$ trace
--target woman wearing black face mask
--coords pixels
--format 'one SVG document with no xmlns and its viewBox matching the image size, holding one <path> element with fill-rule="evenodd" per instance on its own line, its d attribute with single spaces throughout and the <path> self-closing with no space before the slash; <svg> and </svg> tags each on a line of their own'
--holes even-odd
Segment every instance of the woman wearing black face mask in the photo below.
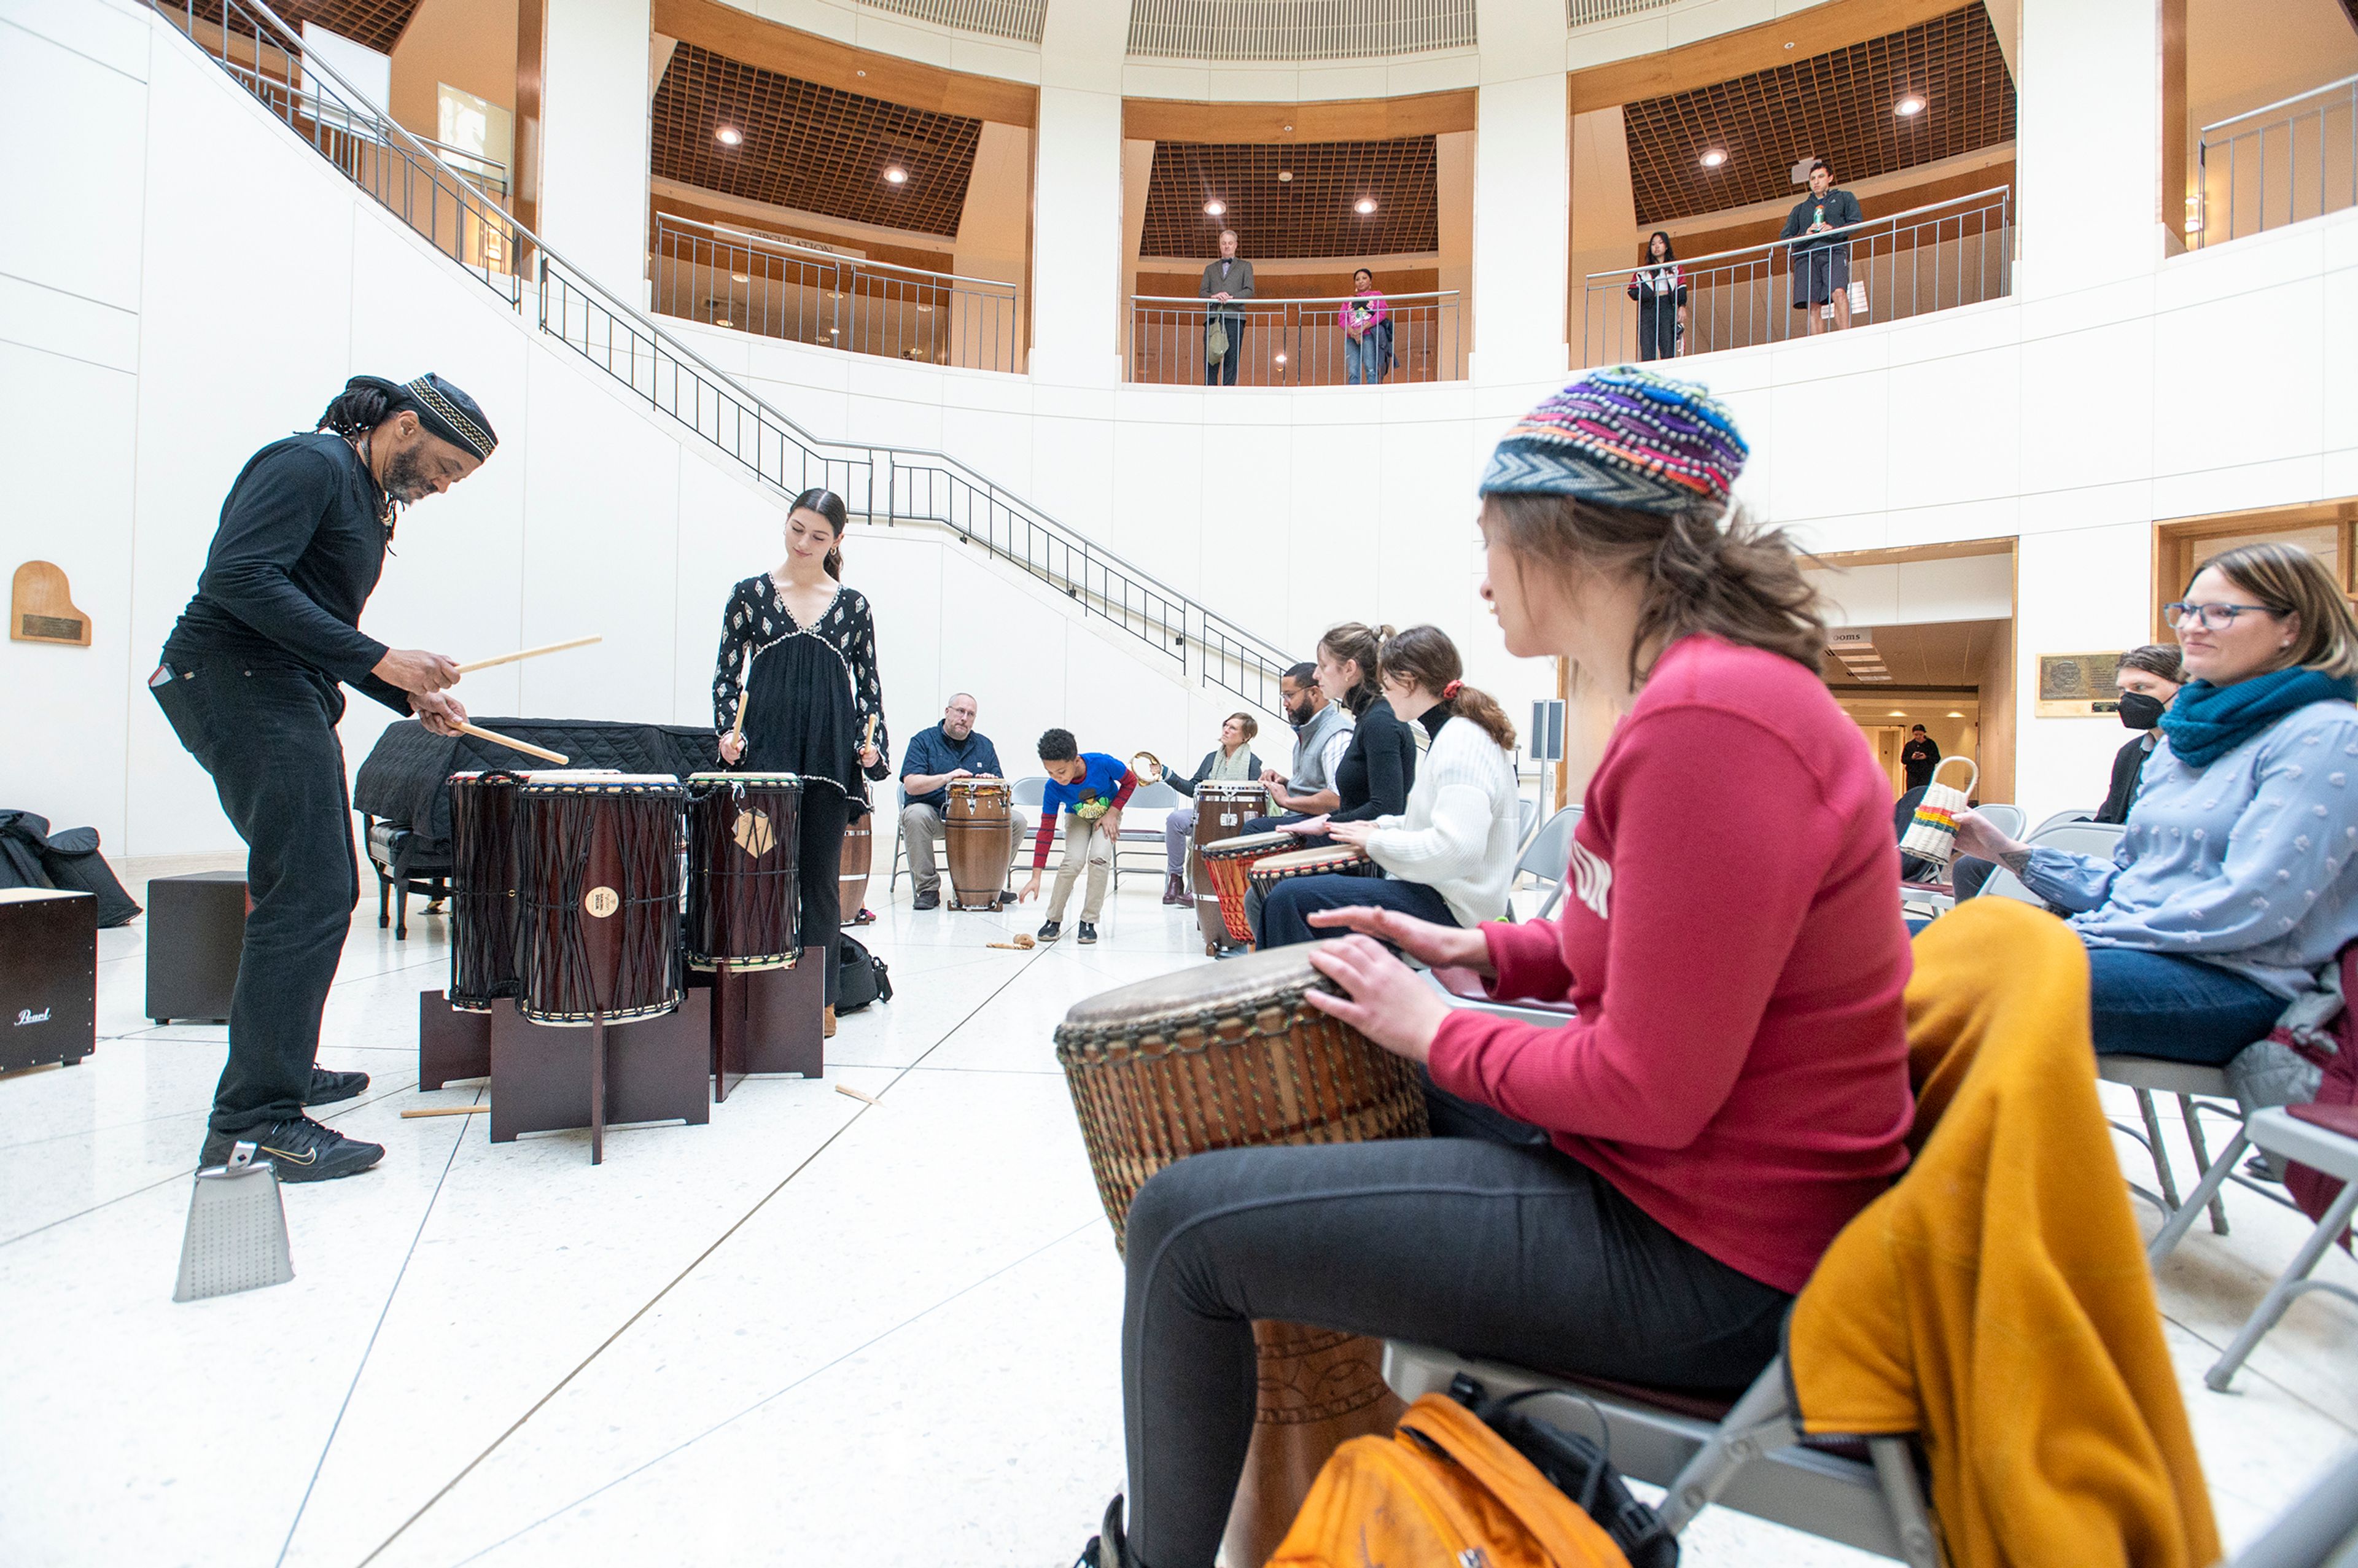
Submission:
<svg viewBox="0 0 2358 1568">
<path fill-rule="evenodd" d="M 2093 820 L 2108 824 L 2124 824 L 2136 797 L 2145 765 L 2157 742 L 2158 723 L 2182 684 L 2181 652 L 2175 643 L 2141 646 L 2124 654 L 2115 679 L 2120 695 L 2118 715 L 2123 724 L 2138 734 L 2116 752 L 2106 797 Z M 1996 868 L 1995 862 L 1973 856 L 1959 856 L 1951 866 L 1952 885 L 1959 901 L 1976 895 Z"/>
</svg>

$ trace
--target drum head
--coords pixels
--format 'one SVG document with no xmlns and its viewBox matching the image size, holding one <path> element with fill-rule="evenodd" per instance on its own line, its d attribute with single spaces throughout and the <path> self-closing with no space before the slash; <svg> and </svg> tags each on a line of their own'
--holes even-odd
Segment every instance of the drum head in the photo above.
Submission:
<svg viewBox="0 0 2358 1568">
<path fill-rule="evenodd" d="M 1368 857 L 1347 846 L 1318 845 L 1290 852 L 1264 856 L 1249 869 L 1254 875 L 1273 875 L 1305 868 L 1339 868 L 1365 864 Z"/>
<path fill-rule="evenodd" d="M 687 783 L 693 784 L 740 784 L 799 789 L 804 782 L 801 775 L 786 772 L 745 772 L 705 771 L 687 774 Z"/>
<path fill-rule="evenodd" d="M 1098 994 L 1072 1006 L 1056 1033 L 1057 1044 L 1115 1033 L 1152 1033 L 1155 1025 L 1192 1022 L 1204 1014 L 1244 1016 L 1271 1005 L 1282 1005 L 1309 989 L 1342 993 L 1310 964 L 1310 954 L 1336 945 L 1333 939 L 1248 954 L 1226 962 L 1200 965 Z"/>
<path fill-rule="evenodd" d="M 1297 835 L 1282 831 L 1271 831 L 1263 833 L 1236 836 L 1204 846 L 1199 852 L 1210 859 L 1254 853 L 1267 855 L 1301 841 Z"/>
</svg>

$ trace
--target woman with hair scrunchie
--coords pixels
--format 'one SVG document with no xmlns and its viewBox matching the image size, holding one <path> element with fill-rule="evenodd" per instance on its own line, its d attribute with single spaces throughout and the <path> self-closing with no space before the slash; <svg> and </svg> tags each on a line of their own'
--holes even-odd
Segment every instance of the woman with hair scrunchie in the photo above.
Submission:
<svg viewBox="0 0 2358 1568">
<path fill-rule="evenodd" d="M 799 946 L 823 953 L 826 980 L 825 1033 L 833 1035 L 839 976 L 834 960 L 840 919 L 838 866 L 847 822 L 870 811 L 863 778 L 883 780 L 890 773 L 871 609 L 862 594 L 841 584 L 841 541 L 849 519 L 841 496 L 816 488 L 795 497 L 785 527 L 786 557 L 779 567 L 735 584 L 727 601 L 713 689 L 714 714 L 723 762 L 754 771 L 795 773 L 805 781 L 799 816 Z"/>
<path fill-rule="evenodd" d="M 1591 373 L 1528 413 L 1499 445 L 1482 482 L 1488 597 L 1510 655 L 1569 657 L 1587 688 L 1626 709 L 1586 793 L 1560 919 L 1466 929 L 1374 907 L 1323 911 L 1312 924 L 1348 935 L 1311 957 L 1343 992 L 1310 1000 L 1430 1072 L 1433 1139 L 1210 1152 L 1174 1162 L 1143 1184 L 1128 1216 L 1122 1371 L 1130 1485 L 1085 1562 L 1210 1568 L 1252 1435 L 1255 1318 L 1421 1343 L 1544 1371 L 1707 1391 L 1745 1385 L 1777 1355 L 1786 1309 L 1833 1237 L 1904 1168 L 1912 1111 L 1901 996 L 1909 969 L 1887 778 L 1819 676 L 1823 633 L 1814 595 L 1784 540 L 1730 515 L 1729 489 L 1747 452 L 1725 408 L 1701 388 L 1628 366 Z M 1577 1016 L 1554 1029 L 1452 1006 L 1384 943 L 1429 964 L 1475 968 L 1501 997 L 1570 999 Z M 1696 897 L 1697 868 L 1742 861 L 1754 870 L 1744 900 Z M 1729 778 L 1745 780 L 1744 810 L 1728 810 Z"/>
<path fill-rule="evenodd" d="M 2309 551 L 2271 540 L 2213 556 L 2167 611 L 2190 678 L 2158 720 L 2163 740 L 2147 761 L 2119 844 L 2110 860 L 2023 844 L 1998 832 L 1977 812 L 1958 814 L 1958 850 L 2000 862 L 2059 910 L 2088 946 L 2094 1049 L 2221 1065 L 2270 1033 L 2281 1015 L 2319 990 L 2321 972 L 2358 931 L 2358 622 L 2330 571 Z"/>
</svg>

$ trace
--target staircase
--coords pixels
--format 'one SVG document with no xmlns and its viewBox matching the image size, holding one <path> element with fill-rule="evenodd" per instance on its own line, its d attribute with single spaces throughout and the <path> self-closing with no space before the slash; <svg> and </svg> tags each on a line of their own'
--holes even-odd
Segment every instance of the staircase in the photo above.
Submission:
<svg viewBox="0 0 2358 1568">
<path fill-rule="evenodd" d="M 482 188 L 350 87 L 324 60 L 306 57 L 299 32 L 255 0 L 148 0 L 148 4 L 342 174 L 508 305 L 520 319 L 579 355 L 654 412 L 687 429 L 784 503 L 811 487 L 837 491 L 855 515 L 882 525 L 933 523 L 1070 598 L 1085 611 L 1175 665 L 1174 674 L 1223 688 L 1267 712 L 1280 712 L 1278 676 L 1294 662 L 1273 645 L 1117 557 L 949 456 L 920 449 L 823 441 L 805 431 L 545 244 Z"/>
</svg>

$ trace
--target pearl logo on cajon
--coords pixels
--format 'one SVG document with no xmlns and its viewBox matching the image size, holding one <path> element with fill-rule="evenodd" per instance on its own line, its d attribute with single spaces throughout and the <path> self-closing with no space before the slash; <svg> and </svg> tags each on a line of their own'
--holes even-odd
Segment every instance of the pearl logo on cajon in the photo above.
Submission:
<svg viewBox="0 0 2358 1568">
<path fill-rule="evenodd" d="M 49 1022 L 51 1017 L 51 1010 L 46 1007 L 37 1014 L 28 1009 L 20 1010 L 15 1021 L 15 1026 L 19 1027 Z"/>
</svg>

